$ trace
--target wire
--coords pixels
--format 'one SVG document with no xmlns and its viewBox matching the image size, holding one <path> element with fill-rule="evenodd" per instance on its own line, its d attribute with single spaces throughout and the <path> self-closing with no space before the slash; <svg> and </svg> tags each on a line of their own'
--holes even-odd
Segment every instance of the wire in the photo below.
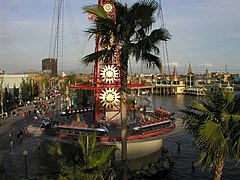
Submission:
<svg viewBox="0 0 240 180">
<path fill-rule="evenodd" d="M 49 59 L 51 57 L 51 53 L 52 43 L 53 36 L 54 24 L 55 20 L 56 6 L 58 0 L 55 0 L 53 13 L 52 18 L 52 22 L 50 36 L 49 50 L 48 55 Z"/>
<path fill-rule="evenodd" d="M 61 69 L 63 73 L 64 71 L 64 0 L 62 0 L 62 14 L 61 12 L 62 16 L 62 28 L 61 26 L 62 30 L 62 59 L 61 64 L 62 62 L 61 66 L 62 65 L 61 67 L 63 69 Z"/>
<path fill-rule="evenodd" d="M 164 68 L 163 68 L 164 70 L 163 75 L 165 76 L 167 73 L 168 77 L 171 73 L 170 72 L 170 65 L 168 52 L 167 43 L 165 40 L 162 44 L 163 46 L 163 62 L 164 60 L 163 64 Z M 165 27 L 165 21 L 164 23 L 163 13 L 161 0 L 159 0 L 159 11 L 158 13 L 160 17 L 160 21 L 158 25 L 158 26 Z M 166 71 L 166 64 L 168 68 Z"/>
<path fill-rule="evenodd" d="M 74 20 L 71 7 L 69 1 L 67 0 L 66 3 L 67 10 L 70 24 L 73 43 L 75 51 L 76 59 L 77 59 L 77 63 L 75 67 L 76 67 L 75 70 L 75 74 L 79 73 L 78 72 L 78 69 L 81 63 L 82 55 L 85 50 L 86 44 L 87 44 L 87 40 L 86 38 L 82 46 L 80 43 L 81 42 L 79 36 L 79 34 L 78 33 L 76 24 Z"/>
</svg>

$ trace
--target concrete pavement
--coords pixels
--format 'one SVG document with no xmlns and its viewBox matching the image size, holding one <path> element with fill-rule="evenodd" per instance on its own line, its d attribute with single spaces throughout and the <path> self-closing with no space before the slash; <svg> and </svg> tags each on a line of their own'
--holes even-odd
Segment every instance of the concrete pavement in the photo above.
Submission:
<svg viewBox="0 0 240 180">
<path fill-rule="evenodd" d="M 20 115 L 17 117 L 10 117 L 5 120 L 0 122 L 0 139 L 1 137 L 0 146 L 0 151 L 4 154 L 4 159 L 3 164 L 5 168 L 5 172 L 0 172 L 0 180 L 21 180 L 26 178 L 33 179 L 40 179 L 45 176 L 44 173 L 49 170 L 45 168 L 48 166 L 44 166 L 44 159 L 46 155 L 48 155 L 42 145 L 45 141 L 41 138 L 42 132 L 40 128 L 41 120 L 33 121 L 33 113 L 29 115 L 24 117 Z M 16 137 L 16 133 L 18 129 L 24 129 L 25 131 L 23 137 L 22 142 Z M 33 112 L 33 106 L 23 107 L 23 111 L 28 110 Z M 26 157 L 26 162 L 25 157 L 23 153 L 25 151 L 29 152 Z M 12 148 L 11 145 L 11 140 L 12 142 Z"/>
</svg>

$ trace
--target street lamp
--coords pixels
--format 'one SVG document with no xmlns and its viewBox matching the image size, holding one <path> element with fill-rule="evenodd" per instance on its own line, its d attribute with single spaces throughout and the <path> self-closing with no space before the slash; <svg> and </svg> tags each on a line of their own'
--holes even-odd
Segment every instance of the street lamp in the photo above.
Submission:
<svg viewBox="0 0 240 180">
<path fill-rule="evenodd" d="M 11 139 L 10 144 L 10 154 L 14 154 L 13 149 L 13 141 Z"/>
<path fill-rule="evenodd" d="M 27 159 L 28 151 L 26 150 L 23 151 L 25 166 L 25 180 L 28 180 L 28 176 L 27 167 Z"/>
</svg>

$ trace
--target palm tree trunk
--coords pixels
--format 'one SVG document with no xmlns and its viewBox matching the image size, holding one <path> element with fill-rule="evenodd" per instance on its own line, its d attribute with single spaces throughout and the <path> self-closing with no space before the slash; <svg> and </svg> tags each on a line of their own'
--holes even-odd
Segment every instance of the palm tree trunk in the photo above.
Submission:
<svg viewBox="0 0 240 180">
<path fill-rule="evenodd" d="M 223 169 L 225 163 L 225 159 L 223 155 L 221 155 L 221 158 L 220 156 L 219 161 L 217 165 L 216 164 L 215 175 L 214 180 L 220 180 L 222 175 Z"/>
<path fill-rule="evenodd" d="M 127 93 L 122 90 L 121 91 L 121 141 L 122 151 L 121 155 L 122 167 L 122 180 L 127 180 L 127 110 L 126 103 Z"/>
<path fill-rule="evenodd" d="M 126 92 L 123 91 L 125 90 L 121 90 L 121 131 L 122 147 L 122 161 L 126 161 L 127 159 L 127 111 L 126 102 L 127 96 Z"/>
<path fill-rule="evenodd" d="M 125 61 L 121 61 L 121 92 L 120 90 L 121 96 L 121 129 L 122 151 L 121 158 L 123 167 L 122 178 L 124 180 L 128 179 L 127 178 L 127 83 L 128 67 L 127 58 L 123 57 Z"/>
</svg>

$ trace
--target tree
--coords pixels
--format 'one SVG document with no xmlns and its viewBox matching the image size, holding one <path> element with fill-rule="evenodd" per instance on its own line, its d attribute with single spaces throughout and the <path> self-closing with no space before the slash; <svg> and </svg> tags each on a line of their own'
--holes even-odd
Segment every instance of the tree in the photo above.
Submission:
<svg viewBox="0 0 240 180">
<path fill-rule="evenodd" d="M 155 14 L 160 6 L 155 0 L 145 1 L 140 1 L 129 7 L 118 2 L 115 3 L 116 11 L 116 21 L 108 16 L 102 6 L 92 6 L 84 7 L 85 11 L 96 16 L 93 26 L 89 28 L 87 32 L 90 33 L 90 38 L 94 35 L 100 38 L 100 43 L 101 47 L 111 44 L 113 44 L 112 39 L 115 45 L 112 45 L 111 48 L 104 48 L 97 52 L 88 55 L 83 58 L 83 62 L 87 64 L 95 62 L 96 60 L 100 60 L 104 62 L 111 62 L 118 44 L 120 49 L 120 59 L 121 67 L 120 71 L 121 77 L 121 98 L 122 136 L 122 160 L 125 161 L 127 152 L 127 144 L 126 140 L 127 136 L 127 102 L 126 104 L 127 96 L 127 87 L 128 65 L 129 57 L 131 56 L 135 57 L 136 61 L 143 61 L 148 67 L 157 66 L 161 70 L 162 65 L 161 60 L 157 55 L 158 55 L 160 51 L 158 47 L 160 41 L 166 41 L 170 39 L 170 35 L 166 28 L 161 27 L 151 30 L 155 21 Z"/>
<path fill-rule="evenodd" d="M 33 87 L 32 86 L 31 79 L 29 78 L 25 78 L 27 79 L 22 79 L 22 83 L 20 84 L 21 90 L 21 94 L 23 102 L 24 101 L 31 101 L 33 97 L 32 94 Z"/>
<path fill-rule="evenodd" d="M 215 92 L 206 92 L 206 96 L 203 100 L 199 99 L 195 101 L 191 104 L 187 106 L 185 110 L 181 110 L 185 113 L 184 122 L 186 127 L 189 131 L 189 133 L 193 135 L 195 144 L 201 152 L 195 164 L 200 167 L 204 170 L 208 167 L 210 170 L 215 169 L 215 179 L 217 180 L 221 179 L 222 174 L 225 161 L 226 158 L 230 158 L 234 159 L 239 160 L 240 156 L 240 95 L 236 95 L 232 92 L 226 92 L 219 90 Z"/>
<path fill-rule="evenodd" d="M 35 96 L 39 96 L 39 87 L 38 83 L 34 83 L 33 86 L 33 95 Z"/>
<path fill-rule="evenodd" d="M 116 149 L 114 146 L 104 145 L 97 142 L 97 138 L 95 134 L 90 134 L 83 136 L 79 136 L 77 140 L 74 144 L 61 144 L 58 142 L 51 145 L 49 149 L 50 154 L 54 156 L 58 159 L 58 164 L 60 168 L 61 175 L 60 175 L 59 179 L 68 179 L 72 180 L 79 179 L 89 180 L 100 179 L 105 180 L 115 179 L 116 173 L 113 168 L 112 160 Z"/>
<path fill-rule="evenodd" d="M 14 100 L 14 106 L 18 105 L 19 103 L 19 88 L 16 88 L 16 86 L 14 86 L 13 94 L 14 98 L 13 96 Z"/>
<path fill-rule="evenodd" d="M 78 108 L 88 108 L 92 106 L 92 98 L 94 97 L 93 93 L 94 95 L 93 91 L 89 91 L 78 89 L 76 90 L 75 91 L 76 95 L 77 95 L 76 99 L 76 103 Z"/>
<path fill-rule="evenodd" d="M 12 104 L 11 102 L 12 96 L 11 94 L 6 87 L 5 87 L 3 99 L 3 111 L 5 112 L 9 112 L 10 110 L 10 108 Z"/>
</svg>

